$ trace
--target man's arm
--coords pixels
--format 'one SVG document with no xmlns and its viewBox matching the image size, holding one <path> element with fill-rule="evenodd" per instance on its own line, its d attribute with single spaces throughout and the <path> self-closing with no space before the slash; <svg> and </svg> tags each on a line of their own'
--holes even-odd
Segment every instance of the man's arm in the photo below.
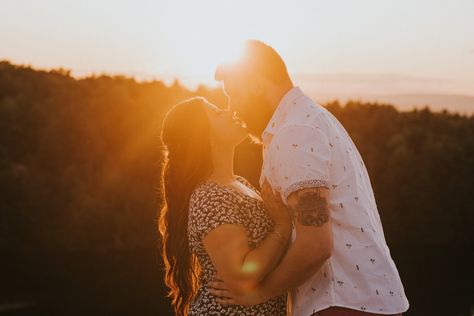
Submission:
<svg viewBox="0 0 474 316">
<path fill-rule="evenodd" d="M 223 304 L 236 304 L 252 305 L 261 303 L 273 297 L 277 296 L 302 284 L 320 269 L 326 260 L 332 255 L 333 241 L 328 200 L 328 189 L 324 187 L 313 188 L 303 189 L 291 194 L 288 199 L 288 205 L 291 209 L 296 230 L 296 238 L 280 263 L 252 292 L 245 296 L 237 297 L 229 294 L 228 290 L 218 290 L 211 292 L 220 297 L 219 302 Z M 213 287 L 222 289 L 223 285 L 215 281 Z M 223 297 L 232 297 L 230 299 Z"/>
<path fill-rule="evenodd" d="M 262 299 L 266 300 L 292 289 L 302 284 L 319 270 L 332 253 L 333 244 L 333 240 L 328 199 L 328 189 L 324 187 L 304 189 L 291 194 L 288 199 L 288 206 L 292 209 L 296 231 L 296 238 L 281 262 L 274 271 L 267 276 L 258 288 L 259 293 Z"/>
</svg>

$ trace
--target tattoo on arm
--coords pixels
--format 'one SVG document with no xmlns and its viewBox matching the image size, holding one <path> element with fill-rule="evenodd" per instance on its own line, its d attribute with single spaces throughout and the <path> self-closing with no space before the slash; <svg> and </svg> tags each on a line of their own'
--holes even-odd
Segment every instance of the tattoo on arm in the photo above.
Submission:
<svg viewBox="0 0 474 316">
<path fill-rule="evenodd" d="M 298 193 L 298 200 L 294 212 L 297 214 L 294 214 L 299 224 L 306 226 L 314 226 L 318 227 L 328 222 L 329 218 L 329 210 L 327 201 L 325 196 L 323 196 L 320 189 L 308 191 Z"/>
</svg>

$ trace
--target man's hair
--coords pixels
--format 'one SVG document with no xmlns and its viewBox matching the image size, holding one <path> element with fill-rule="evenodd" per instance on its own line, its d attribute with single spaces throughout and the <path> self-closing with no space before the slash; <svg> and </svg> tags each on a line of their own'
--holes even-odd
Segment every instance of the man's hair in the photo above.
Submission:
<svg viewBox="0 0 474 316">
<path fill-rule="evenodd" d="M 236 76 L 238 73 L 245 76 L 246 74 L 251 75 L 257 73 L 259 74 L 268 80 L 277 84 L 282 84 L 287 83 L 290 79 L 285 63 L 279 54 L 270 46 L 258 40 L 247 40 L 244 44 L 243 51 L 239 59 L 231 63 L 223 64 L 219 65 L 215 73 L 215 79 L 218 81 L 223 81 L 229 76 Z"/>
</svg>

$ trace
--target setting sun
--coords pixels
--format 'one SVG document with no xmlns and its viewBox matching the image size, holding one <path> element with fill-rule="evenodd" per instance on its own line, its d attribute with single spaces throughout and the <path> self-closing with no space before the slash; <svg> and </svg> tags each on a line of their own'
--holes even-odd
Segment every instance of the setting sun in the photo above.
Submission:
<svg viewBox="0 0 474 316">
<path fill-rule="evenodd" d="M 262 36 L 258 31 L 261 27 L 260 22 L 264 23 L 263 19 L 252 17 L 252 12 L 239 2 L 205 0 L 196 2 L 176 2 L 172 10 L 176 17 L 168 27 L 173 30 L 174 35 L 170 41 L 172 46 L 178 48 L 174 59 L 179 62 L 180 71 L 192 76 L 199 75 L 209 76 L 214 70 L 217 63 L 235 59 L 240 52 L 242 42 L 247 39 Z M 260 6 L 256 2 L 253 6 Z"/>
</svg>

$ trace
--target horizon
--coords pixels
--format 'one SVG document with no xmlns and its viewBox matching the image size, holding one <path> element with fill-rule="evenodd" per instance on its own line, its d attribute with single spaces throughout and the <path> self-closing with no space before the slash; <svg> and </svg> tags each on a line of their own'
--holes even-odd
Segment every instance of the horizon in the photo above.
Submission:
<svg viewBox="0 0 474 316">
<path fill-rule="evenodd" d="M 397 74 L 357 74 L 353 73 L 325 74 L 317 74 L 302 73 L 290 75 L 294 78 L 295 86 L 299 86 L 313 99 L 322 104 L 338 100 L 343 105 L 350 101 L 373 102 L 381 104 L 391 104 L 400 111 L 409 111 L 428 107 L 431 111 L 438 112 L 445 110 L 463 115 L 474 115 L 474 95 L 457 93 L 451 93 L 441 90 L 433 90 L 430 84 L 442 84 L 447 85 L 451 82 L 447 80 L 409 76 Z M 208 84 L 195 79 L 188 80 L 181 78 L 169 76 L 168 78 L 150 75 L 128 73 L 94 72 L 82 74 L 77 74 L 71 69 L 60 67 L 44 68 L 34 65 L 17 63 L 7 59 L 0 59 L 0 62 L 6 62 L 19 67 L 29 67 L 35 71 L 67 71 L 71 77 L 77 80 L 101 76 L 120 76 L 134 80 L 139 83 L 157 81 L 169 86 L 178 81 L 180 85 L 190 90 L 195 90 L 201 85 L 207 88 L 214 89 L 220 88 L 220 83 Z"/>
</svg>

